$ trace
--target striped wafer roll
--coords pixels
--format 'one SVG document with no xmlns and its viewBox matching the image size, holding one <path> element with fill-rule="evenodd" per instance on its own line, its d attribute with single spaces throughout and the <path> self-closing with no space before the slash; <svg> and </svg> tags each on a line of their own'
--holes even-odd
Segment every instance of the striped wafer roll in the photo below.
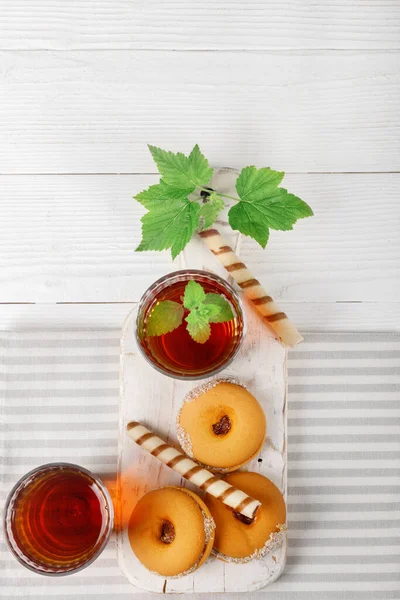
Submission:
<svg viewBox="0 0 400 600">
<path fill-rule="evenodd" d="M 219 499 L 224 503 L 243 515 L 249 519 L 253 519 L 257 510 L 261 503 L 224 481 L 216 477 L 209 471 L 202 467 L 154 434 L 137 422 L 130 422 L 127 426 L 127 432 L 130 438 L 147 451 L 189 481 L 208 493 Z"/>
<path fill-rule="evenodd" d="M 213 254 L 217 257 L 225 268 L 243 290 L 262 316 L 264 322 L 270 326 L 276 333 L 283 344 L 290 347 L 293 347 L 304 339 L 285 313 L 281 311 L 277 305 L 262 286 L 236 254 L 226 241 L 216 229 L 208 229 L 198 233 Z"/>
</svg>

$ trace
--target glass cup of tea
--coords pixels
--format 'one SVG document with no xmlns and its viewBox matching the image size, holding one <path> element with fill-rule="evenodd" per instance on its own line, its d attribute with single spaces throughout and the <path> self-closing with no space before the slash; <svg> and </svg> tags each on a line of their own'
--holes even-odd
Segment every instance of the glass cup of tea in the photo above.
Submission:
<svg viewBox="0 0 400 600">
<path fill-rule="evenodd" d="M 106 488 L 99 478 L 80 466 L 67 463 L 50 463 L 32 470 L 19 480 L 8 496 L 4 513 L 4 531 L 10 550 L 21 564 L 39 574 L 55 576 L 66 575 L 83 569 L 95 560 L 105 548 L 113 528 L 114 512 L 111 498 Z"/>
<path fill-rule="evenodd" d="M 202 270 L 180 270 L 164 276 L 151 285 L 143 295 L 139 304 L 136 325 L 136 336 L 139 349 L 147 361 L 157 370 L 168 376 L 179 379 L 195 380 L 212 376 L 227 367 L 237 355 L 245 336 L 246 326 L 244 311 L 241 300 L 232 286 L 219 276 Z M 181 303 L 186 285 L 192 280 L 200 284 L 205 293 L 218 294 L 228 301 L 234 315 L 230 321 L 210 324 L 211 334 L 206 343 L 199 343 L 193 340 L 187 330 L 185 319 L 188 311 L 185 311 L 182 323 L 175 329 L 163 335 L 148 335 L 147 324 L 149 316 L 156 305 L 160 302 L 168 300 Z"/>
</svg>

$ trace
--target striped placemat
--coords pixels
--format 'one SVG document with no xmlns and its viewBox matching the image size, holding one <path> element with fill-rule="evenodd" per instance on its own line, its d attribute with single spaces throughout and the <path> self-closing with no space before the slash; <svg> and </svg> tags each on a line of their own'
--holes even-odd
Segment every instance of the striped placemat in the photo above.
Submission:
<svg viewBox="0 0 400 600">
<path fill-rule="evenodd" d="M 273 593 L 281 600 L 400 599 L 400 334 L 321 334 L 306 334 L 306 341 L 289 356 L 289 527 L 290 537 L 288 562 L 284 575 L 272 586 L 250 596 L 256 600 Z M 62 332 L 0 332 L 0 501 L 3 506 L 7 492 L 22 474 L 45 462 L 61 460 L 78 463 L 98 473 L 113 486 L 116 470 L 119 379 L 119 330 L 94 331 Z M 0 598 L 97 600 L 101 597 L 113 600 L 131 599 L 135 590 L 120 573 L 116 558 L 115 539 L 95 563 L 81 573 L 57 579 L 38 576 L 20 566 L 6 549 L 4 538 L 0 538 Z M 140 592 L 138 597 L 153 598 L 157 597 Z M 223 595 L 211 595 L 210 600 L 223 599 Z M 191 595 L 192 599 L 205 597 Z"/>
</svg>

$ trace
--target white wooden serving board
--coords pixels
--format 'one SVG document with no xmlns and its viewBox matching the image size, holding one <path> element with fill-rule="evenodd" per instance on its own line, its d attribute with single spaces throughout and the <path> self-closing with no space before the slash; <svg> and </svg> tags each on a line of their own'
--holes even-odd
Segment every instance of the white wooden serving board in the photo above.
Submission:
<svg viewBox="0 0 400 600">
<path fill-rule="evenodd" d="M 173 445 L 178 445 L 175 428 L 176 416 L 184 397 L 198 382 L 174 380 L 159 373 L 146 362 L 138 350 L 135 338 L 136 307 L 128 316 L 123 326 L 121 342 L 120 419 L 119 428 L 119 477 L 117 511 L 117 547 L 120 567 L 130 582 L 137 587 L 152 592 L 241 592 L 259 589 L 277 579 L 284 569 L 286 556 L 286 542 L 263 559 L 241 565 L 224 563 L 212 557 L 195 573 L 179 579 L 165 579 L 146 570 L 137 559 L 131 549 L 127 533 L 127 524 L 132 511 L 139 498 L 152 489 L 165 485 L 183 485 L 199 491 L 166 466 L 133 443 L 126 435 L 126 424 L 132 420 L 139 421 Z M 272 480 L 286 496 L 286 350 L 271 334 L 250 305 L 245 302 L 248 330 L 243 346 L 233 363 L 216 377 L 230 376 L 240 379 L 257 398 L 263 407 L 267 418 L 267 439 L 259 456 L 246 466 L 246 470 L 259 472 Z M 205 247 L 200 240 L 193 240 L 183 254 L 179 267 L 203 268 L 226 277 L 225 271 Z M 219 189 L 225 188 L 226 193 L 232 193 L 232 185 L 236 176 L 235 172 L 223 168 L 215 174 Z M 240 239 L 226 228 L 226 215 L 222 215 L 218 227 L 229 239 L 232 246 L 238 250 Z"/>
</svg>

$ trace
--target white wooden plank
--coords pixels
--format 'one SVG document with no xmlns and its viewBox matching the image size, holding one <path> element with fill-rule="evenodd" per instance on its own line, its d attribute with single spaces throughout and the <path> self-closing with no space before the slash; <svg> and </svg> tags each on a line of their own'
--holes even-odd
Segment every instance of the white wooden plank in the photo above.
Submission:
<svg viewBox="0 0 400 600">
<path fill-rule="evenodd" d="M 130 1 L 126 0 L 99 0 L 95 2 L 60 0 L 35 0 L 28 3 L 23 0 L 1 1 L 0 6 L 0 33 L 1 47 L 9 49 L 139 49 L 143 48 L 196 49 L 309 48 L 400 48 L 400 6 L 396 0 L 359 0 L 352 2 L 345 0 L 319 0 L 319 2 L 291 0 L 269 2 L 232 0 L 193 0 L 186 2 L 175 0 Z"/>
<path fill-rule="evenodd" d="M 169 253 L 134 253 L 140 237 L 140 219 L 142 208 L 131 196 L 157 180 L 153 175 L 121 176 L 6 176 L 0 177 L 2 216 L 0 223 L 0 302 L 136 302 L 149 284 L 173 268 Z M 305 174 L 285 176 L 285 185 L 310 203 L 315 212 L 315 217 L 298 222 L 292 232 L 273 232 L 266 250 L 260 249 L 252 239 L 242 241 L 242 256 L 276 299 L 283 302 L 306 302 L 310 303 L 358 301 L 397 302 L 400 295 L 399 260 L 400 254 L 400 239 L 398 235 L 400 212 L 399 202 L 400 174 L 363 175 Z M 378 321 L 384 328 L 392 319 L 376 310 Z M 307 326 L 326 318 L 311 314 L 304 322 Z"/>
<path fill-rule="evenodd" d="M 135 304 L 127 303 L 77 304 L 4 304 L 0 306 L 0 330 L 43 330 L 98 329 L 107 328 L 119 330 L 125 318 Z M 291 303 L 283 302 L 281 307 L 293 320 L 301 331 L 345 331 L 349 332 L 360 331 L 400 331 L 400 303 Z M 385 399 L 384 394 L 380 394 L 378 400 Z M 296 361 L 296 365 L 302 361 Z"/>
<path fill-rule="evenodd" d="M 154 172 L 154 165 L 145 145 L 149 142 L 170 149 L 188 150 L 197 141 L 213 164 L 241 167 L 245 164 L 266 164 L 292 172 L 400 171 L 400 114 L 398 110 L 400 53 L 360 52 L 321 53 L 171 52 L 77 52 L 3 52 L 0 56 L 0 135 L 0 173 L 45 173 Z"/>
</svg>

